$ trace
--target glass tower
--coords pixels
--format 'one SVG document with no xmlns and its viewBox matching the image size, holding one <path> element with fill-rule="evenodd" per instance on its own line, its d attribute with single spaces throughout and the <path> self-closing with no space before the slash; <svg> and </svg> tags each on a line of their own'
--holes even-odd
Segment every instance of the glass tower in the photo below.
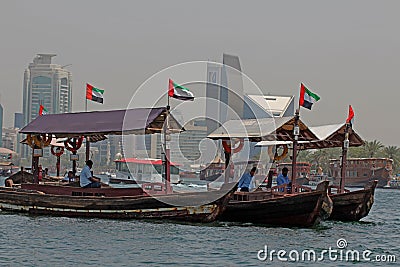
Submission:
<svg viewBox="0 0 400 267">
<path fill-rule="evenodd" d="M 47 109 L 50 114 L 71 112 L 72 96 L 72 74 L 61 66 L 56 64 L 52 64 L 52 58 L 57 55 L 53 54 L 38 54 L 29 65 L 24 74 L 23 95 L 23 107 L 24 125 L 27 124 L 38 116 L 39 112 L 39 106 L 42 105 Z"/>
</svg>

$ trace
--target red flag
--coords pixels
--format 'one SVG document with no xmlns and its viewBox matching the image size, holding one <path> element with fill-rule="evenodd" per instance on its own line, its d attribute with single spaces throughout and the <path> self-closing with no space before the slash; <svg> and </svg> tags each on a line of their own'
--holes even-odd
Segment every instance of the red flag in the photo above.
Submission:
<svg viewBox="0 0 400 267">
<path fill-rule="evenodd" d="M 349 108 L 348 117 L 346 121 L 346 123 L 351 123 L 352 125 L 352 121 L 354 118 L 354 113 L 353 109 L 351 105 L 349 105 Z"/>
</svg>

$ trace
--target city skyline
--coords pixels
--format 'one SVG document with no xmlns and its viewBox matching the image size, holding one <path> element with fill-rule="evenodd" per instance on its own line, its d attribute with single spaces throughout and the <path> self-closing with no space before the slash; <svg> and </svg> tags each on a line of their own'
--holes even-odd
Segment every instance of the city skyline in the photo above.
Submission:
<svg viewBox="0 0 400 267">
<path fill-rule="evenodd" d="M 380 3 L 372 1 L 361 1 L 326 3 L 311 1 L 283 3 L 277 2 L 261 2 L 252 4 L 223 2 L 217 3 L 206 1 L 189 5 L 175 1 L 154 4 L 148 3 L 71 2 L 67 5 L 55 4 L 50 1 L 8 2 L 3 4 L 0 19 L 3 34 L 0 93 L 4 112 L 4 127 L 12 126 L 14 113 L 22 111 L 23 71 L 34 55 L 41 53 L 57 53 L 56 64 L 65 65 L 74 74 L 73 111 L 83 111 L 85 100 L 85 82 L 90 83 L 105 90 L 104 105 L 90 103 L 88 110 L 120 109 L 128 106 L 130 96 L 145 80 L 164 68 L 184 62 L 197 60 L 222 62 L 222 53 L 239 56 L 243 70 L 266 94 L 281 95 L 294 95 L 297 103 L 300 83 L 304 83 L 322 98 L 310 112 L 302 110 L 301 117 L 311 125 L 345 122 L 348 106 L 352 105 L 355 112 L 355 127 L 365 140 L 380 140 L 386 145 L 400 146 L 397 136 L 398 128 L 393 124 L 397 114 L 397 100 L 400 96 L 396 72 L 400 61 L 398 50 L 400 39 L 395 35 L 400 19 L 396 13 L 400 3 L 387 1 Z M 61 6 L 64 13 L 75 19 L 59 19 Z M 169 16 L 177 8 L 181 10 L 179 18 Z M 88 20 L 86 15 L 93 12 L 100 19 Z M 10 25 L 9 21 L 16 21 Z"/>
</svg>

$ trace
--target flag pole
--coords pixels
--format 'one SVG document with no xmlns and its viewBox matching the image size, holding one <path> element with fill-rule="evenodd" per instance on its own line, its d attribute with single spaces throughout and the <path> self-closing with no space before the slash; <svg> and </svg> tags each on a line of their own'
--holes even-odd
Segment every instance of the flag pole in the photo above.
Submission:
<svg viewBox="0 0 400 267">
<path fill-rule="evenodd" d="M 292 175 L 291 179 L 292 181 L 292 185 L 291 187 L 292 191 L 291 191 L 293 194 L 295 187 L 296 183 L 297 169 L 297 145 L 300 132 L 299 126 L 298 126 L 300 115 L 299 113 L 300 107 L 296 110 L 294 119 L 293 136 L 294 136 L 293 140 L 293 144 L 292 163 Z"/>
<path fill-rule="evenodd" d="M 292 181 L 291 189 L 291 193 L 293 193 L 295 188 L 297 172 L 297 146 L 300 130 L 298 125 L 300 116 L 300 95 L 299 98 L 299 102 L 298 107 L 296 110 L 294 118 L 293 133 L 294 139 L 293 137 L 293 142 L 292 161 L 292 172 L 291 183 Z"/>
<path fill-rule="evenodd" d="M 89 137 L 86 136 L 85 138 L 86 140 L 86 145 L 85 143 L 86 147 L 84 148 L 86 148 L 85 155 L 85 161 L 88 161 L 89 160 L 90 152 L 90 146 Z M 87 112 L 87 106 L 88 100 L 87 102 L 87 98 L 85 95 L 85 112 Z"/>
<path fill-rule="evenodd" d="M 169 121 L 170 101 L 170 97 L 167 90 L 167 103 L 165 120 L 163 128 L 164 140 L 164 168 L 165 188 L 165 193 L 168 193 L 168 189 L 170 182 L 170 147 L 169 140 L 170 142 L 169 127 Z"/>
<path fill-rule="evenodd" d="M 351 129 L 352 131 L 352 126 L 351 119 L 350 121 L 346 121 L 346 124 L 344 136 L 344 140 L 342 146 L 341 166 L 341 176 L 339 189 L 339 193 L 344 193 L 345 187 L 346 170 L 347 164 L 347 155 L 349 147 L 349 136 Z M 349 112 L 350 114 L 350 109 L 351 105 L 349 108 Z M 349 113 L 349 117 L 350 119 L 350 115 Z"/>
</svg>

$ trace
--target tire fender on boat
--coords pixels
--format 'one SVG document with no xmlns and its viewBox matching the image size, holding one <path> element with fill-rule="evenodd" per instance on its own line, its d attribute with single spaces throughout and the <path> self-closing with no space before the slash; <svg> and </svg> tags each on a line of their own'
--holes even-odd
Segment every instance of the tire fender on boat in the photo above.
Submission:
<svg viewBox="0 0 400 267">
<path fill-rule="evenodd" d="M 270 157 L 271 158 L 275 161 L 280 161 L 287 157 L 288 151 L 288 147 L 287 145 L 276 145 L 275 147 L 276 147 L 275 151 L 274 151 L 274 146 L 269 146 L 268 149 L 268 153 Z M 281 154 L 279 155 L 274 152 L 278 150 L 278 148 L 281 146 L 282 146 L 283 150 Z"/>
<path fill-rule="evenodd" d="M 239 144 L 235 147 L 232 150 L 231 141 L 229 140 L 222 140 L 222 144 L 225 151 L 225 152 L 230 153 L 236 153 L 240 152 L 244 145 L 244 139 L 242 138 L 235 138 L 234 142 L 235 144 L 239 142 Z"/>
</svg>

